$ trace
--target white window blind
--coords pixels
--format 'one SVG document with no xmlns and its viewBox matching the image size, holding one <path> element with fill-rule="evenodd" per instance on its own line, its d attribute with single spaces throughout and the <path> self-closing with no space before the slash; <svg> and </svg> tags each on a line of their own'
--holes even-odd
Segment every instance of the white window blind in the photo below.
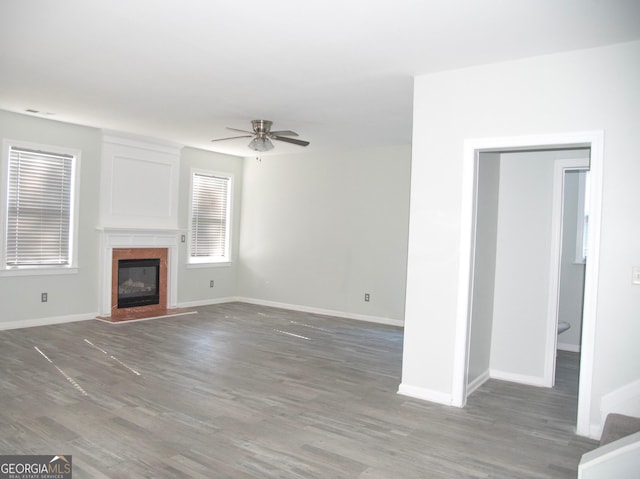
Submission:
<svg viewBox="0 0 640 479">
<path fill-rule="evenodd" d="M 228 259 L 229 243 L 229 235 L 228 226 L 230 214 L 230 188 L 231 178 L 195 172 L 194 171 L 192 179 L 191 218 L 190 243 L 190 259 L 194 262 L 218 261 Z"/>
<path fill-rule="evenodd" d="M 74 156 L 10 147 L 9 152 L 5 255 L 6 266 L 10 267 L 48 265 L 70 265 L 71 261 L 70 239 L 71 235 L 72 191 Z"/>
</svg>

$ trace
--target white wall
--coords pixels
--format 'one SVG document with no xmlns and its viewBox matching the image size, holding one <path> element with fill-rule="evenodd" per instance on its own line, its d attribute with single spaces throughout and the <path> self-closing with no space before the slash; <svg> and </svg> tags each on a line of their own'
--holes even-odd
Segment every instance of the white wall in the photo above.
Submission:
<svg viewBox="0 0 640 479">
<path fill-rule="evenodd" d="M 444 402 L 452 397 L 458 282 L 463 149 L 465 139 L 487 138 L 604 130 L 604 176 L 595 353 L 592 376 L 591 429 L 600 428 L 599 401 L 603 395 L 638 378 L 640 323 L 636 318 L 640 307 L 640 287 L 631 285 L 631 266 L 640 264 L 640 224 L 637 220 L 637 185 L 640 179 L 637 143 L 640 135 L 640 41 L 601 48 L 584 50 L 420 76 L 415 79 L 411 203 L 403 375 L 403 386 Z"/>
<path fill-rule="evenodd" d="M 35 276 L 0 276 L 0 328 L 20 325 L 39 324 L 39 319 L 46 318 L 51 322 L 94 317 L 98 310 L 98 294 L 99 238 L 97 230 L 99 213 L 99 178 L 101 151 L 101 134 L 99 130 L 6 112 L 0 110 L 0 138 L 77 149 L 81 151 L 78 247 L 78 274 Z M 39 300 L 42 292 L 48 292 L 48 300 L 45 304 Z M 0 185 L 0 193 L 5 195 L 5 185 Z M 0 238 L 0 251 L 2 251 L 4 238 Z"/>
<path fill-rule="evenodd" d="M 260 163 L 254 158 L 245 159 L 244 174 L 243 212 L 241 228 L 239 294 L 251 300 L 341 313 L 364 319 L 401 321 L 404 313 L 405 276 L 408 218 L 408 194 L 410 162 L 410 146 L 343 151 L 339 150 L 264 157 Z M 370 293 L 370 302 L 363 301 L 365 292 Z"/>
<path fill-rule="evenodd" d="M 491 341 L 494 311 L 494 294 L 499 202 L 500 162 L 500 153 L 481 153 L 479 157 L 477 187 L 476 216 L 476 254 L 474 260 L 474 273 L 472 295 L 472 317 L 469 335 L 469 350 L 467 380 L 469 385 L 468 394 L 490 376 Z"/>
<path fill-rule="evenodd" d="M 558 320 L 567 322 L 571 325 L 570 329 L 558 335 L 558 349 L 570 351 L 579 351 L 581 338 L 583 294 L 585 267 L 584 263 L 576 262 L 576 254 L 577 234 L 582 235 L 582 230 L 578 230 L 577 216 L 583 214 L 584 208 L 584 196 L 580 197 L 579 190 L 579 171 L 569 171 L 565 173 L 563 208 L 563 229 L 558 314 Z"/>
</svg>

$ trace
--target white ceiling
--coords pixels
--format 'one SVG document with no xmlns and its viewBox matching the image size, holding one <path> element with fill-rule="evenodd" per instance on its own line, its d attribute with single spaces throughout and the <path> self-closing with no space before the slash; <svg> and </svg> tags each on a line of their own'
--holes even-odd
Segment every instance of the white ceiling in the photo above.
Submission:
<svg viewBox="0 0 640 479">
<path fill-rule="evenodd" d="M 293 130 L 312 143 L 308 148 L 277 142 L 273 153 L 310 151 L 334 147 L 410 144 L 412 116 L 412 75 L 640 39 L 640 0 L 273 0 L 269 2 L 248 0 L 4 0 L 0 1 L 0 109 L 19 112 L 34 108 L 47 118 L 157 138 L 199 148 L 241 156 L 252 156 L 245 139 L 213 143 L 209 140 L 235 135 L 224 126 L 250 130 L 250 119 L 272 119 L 275 130 Z"/>
</svg>

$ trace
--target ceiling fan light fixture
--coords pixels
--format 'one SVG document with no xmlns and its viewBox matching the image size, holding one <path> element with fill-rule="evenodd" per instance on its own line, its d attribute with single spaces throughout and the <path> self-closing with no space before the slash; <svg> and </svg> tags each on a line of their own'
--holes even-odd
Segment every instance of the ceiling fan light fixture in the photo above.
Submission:
<svg viewBox="0 0 640 479">
<path fill-rule="evenodd" d="M 270 150 L 274 148 L 274 146 L 268 138 L 264 137 L 257 136 L 248 145 L 252 150 L 260 152 L 265 152 Z"/>
</svg>

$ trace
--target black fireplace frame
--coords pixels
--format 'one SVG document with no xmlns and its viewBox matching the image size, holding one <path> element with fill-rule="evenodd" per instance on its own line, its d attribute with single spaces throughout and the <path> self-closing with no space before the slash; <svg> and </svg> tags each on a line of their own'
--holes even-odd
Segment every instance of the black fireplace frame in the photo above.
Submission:
<svg viewBox="0 0 640 479">
<path fill-rule="evenodd" d="M 117 307 L 120 309 L 145 306 L 160 304 L 160 264 L 161 262 L 159 258 L 142 258 L 138 259 L 118 259 L 117 284 L 118 284 L 117 299 Z M 155 292 L 151 294 L 141 294 L 136 296 L 122 297 L 120 293 L 119 288 L 122 283 L 121 278 L 121 272 L 124 266 L 125 268 L 142 267 L 155 267 Z"/>
</svg>

